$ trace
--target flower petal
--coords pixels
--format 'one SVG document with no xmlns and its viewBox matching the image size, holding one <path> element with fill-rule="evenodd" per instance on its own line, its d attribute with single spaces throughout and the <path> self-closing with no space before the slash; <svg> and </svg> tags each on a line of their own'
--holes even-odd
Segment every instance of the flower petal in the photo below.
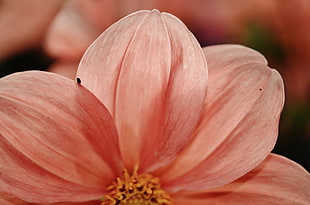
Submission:
<svg viewBox="0 0 310 205">
<path fill-rule="evenodd" d="M 25 205 L 28 203 L 21 200 L 14 197 L 13 196 L 6 193 L 0 191 L 0 204 L 3 205 Z"/>
<path fill-rule="evenodd" d="M 30 71 L 11 75 L 0 79 L 0 117 L 1 121 L 0 132 L 0 188 L 26 201 L 42 203 L 47 202 L 76 201 L 83 201 L 91 199 L 98 199 L 105 192 L 105 188 L 115 177 L 120 171 L 120 158 L 117 135 L 111 116 L 99 100 L 82 86 L 67 78 L 52 73 L 36 71 Z"/>
<path fill-rule="evenodd" d="M 251 49 L 235 45 L 227 45 L 225 46 L 216 46 L 205 48 L 205 52 L 209 67 L 209 79 L 208 90 L 204 110 L 192 142 L 169 168 L 166 168 L 160 179 L 167 182 L 166 187 L 172 190 L 189 189 L 206 189 L 226 184 L 240 177 L 258 165 L 270 152 L 274 146 L 278 133 L 278 124 L 280 115 L 284 102 L 283 82 L 280 76 L 276 71 L 271 69 L 266 65 L 266 61 L 262 55 Z"/>
<path fill-rule="evenodd" d="M 74 61 L 58 61 L 51 65 L 48 69 L 49 72 L 57 73 L 58 74 L 66 77 L 71 79 L 75 79 L 77 69 L 78 65 L 78 62 Z"/>
<path fill-rule="evenodd" d="M 250 172 L 236 181 L 233 182 L 225 186 L 199 193 L 191 192 L 180 192 L 174 194 L 175 204 L 178 205 L 193 204 L 197 205 L 214 204 L 227 204 L 231 205 L 252 204 L 268 205 L 272 204 L 291 205 L 303 205 L 310 204 L 310 175 L 305 169 L 298 164 L 284 157 L 274 154 L 270 154 L 260 165 Z"/>
<path fill-rule="evenodd" d="M 72 202 L 64 203 L 50 204 L 41 204 L 44 205 L 99 205 L 101 203 L 100 200 L 96 200 L 96 201 L 83 202 L 79 203 L 70 203 Z M 32 205 L 36 205 L 38 204 L 34 204 Z"/>
<path fill-rule="evenodd" d="M 110 27 L 107 31 L 103 33 L 87 51 L 82 60 L 76 75 L 83 80 L 85 86 L 93 92 L 107 107 L 114 118 L 120 138 L 120 145 L 123 159 L 126 165 L 130 168 L 140 161 L 140 170 L 149 171 L 172 160 L 189 140 L 189 136 L 195 127 L 201 112 L 206 92 L 207 76 L 207 69 L 203 53 L 197 41 L 185 26 L 174 16 L 154 10 L 137 12 L 124 18 Z"/>
<path fill-rule="evenodd" d="M 73 202 L 63 203 L 50 204 L 42 203 L 44 204 L 40 203 L 41 204 L 35 203 L 29 203 L 22 200 L 18 199 L 13 196 L 6 193 L 0 191 L 0 204 L 3 205 L 96 205 L 100 204 L 100 202 L 99 200 L 95 201 L 84 202 L 78 203 L 71 203 Z"/>
</svg>

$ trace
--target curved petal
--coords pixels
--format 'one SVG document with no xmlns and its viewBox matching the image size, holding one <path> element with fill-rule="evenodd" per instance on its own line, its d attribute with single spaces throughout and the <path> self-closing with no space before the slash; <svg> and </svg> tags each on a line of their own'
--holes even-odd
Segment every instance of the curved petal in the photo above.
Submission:
<svg viewBox="0 0 310 205">
<path fill-rule="evenodd" d="M 96 201 L 83 202 L 79 203 L 70 203 L 72 202 L 64 203 L 49 204 L 41 204 L 44 205 L 99 205 L 101 203 L 100 200 L 96 200 Z M 32 205 L 36 205 L 38 204 L 34 204 Z"/>
<path fill-rule="evenodd" d="M 73 79 L 75 78 L 78 65 L 78 62 L 76 61 L 59 61 L 49 66 L 48 71 L 54 73 L 56 73 L 60 75 L 64 76 L 68 78 Z"/>
<path fill-rule="evenodd" d="M 236 45 L 226 45 L 209 47 L 204 49 L 209 67 L 209 78 L 208 91 L 205 103 L 204 111 L 194 134 L 194 140 L 184 151 L 171 166 L 162 173 L 161 179 L 166 182 L 166 187 L 172 190 L 191 189 L 206 189 L 219 186 L 230 182 L 240 177 L 258 165 L 270 153 L 277 139 L 279 118 L 284 104 L 284 94 L 283 83 L 280 75 L 276 71 L 271 69 L 266 65 L 266 61 L 262 55 L 251 49 Z"/>
<path fill-rule="evenodd" d="M 22 200 L 18 199 L 13 196 L 6 193 L 0 191 L 0 204 L 3 205 L 97 205 L 101 202 L 99 200 L 95 201 L 84 202 L 78 203 L 70 203 L 72 202 L 64 203 L 55 203 L 51 204 L 41 203 L 40 204 L 36 203 L 29 203 Z"/>
<path fill-rule="evenodd" d="M 0 204 L 3 205 L 27 205 L 28 203 L 19 199 L 18 199 L 11 195 L 0 191 Z"/>
<path fill-rule="evenodd" d="M 47 202 L 76 201 L 84 201 L 101 197 L 107 185 L 111 182 L 120 171 L 120 158 L 117 135 L 111 116 L 99 100 L 82 86 L 67 78 L 52 73 L 36 71 L 17 73 L 0 79 L 0 116 L 1 120 L 0 133 L 0 188 L 26 201 L 42 203 Z"/>
<path fill-rule="evenodd" d="M 272 204 L 285 205 L 303 205 L 310 204 L 310 175 L 305 169 L 298 164 L 284 157 L 274 154 L 270 154 L 258 167 L 239 179 L 225 186 L 203 192 L 180 192 L 174 194 L 175 204 L 178 205 L 196 204 L 194 205 L 217 204 L 227 204 L 232 205 L 253 204 L 268 205 Z"/>
<path fill-rule="evenodd" d="M 83 80 L 83 85 L 92 91 L 107 107 L 114 118 L 120 138 L 120 145 L 123 159 L 126 165 L 130 168 L 140 161 L 140 170 L 149 171 L 172 160 L 189 140 L 189 136 L 195 127 L 201 112 L 206 92 L 207 76 L 207 69 L 203 53 L 197 41 L 185 26 L 174 16 L 155 10 L 151 11 L 140 11 L 126 17 L 113 25 L 96 40 L 83 57 L 76 75 Z"/>
</svg>

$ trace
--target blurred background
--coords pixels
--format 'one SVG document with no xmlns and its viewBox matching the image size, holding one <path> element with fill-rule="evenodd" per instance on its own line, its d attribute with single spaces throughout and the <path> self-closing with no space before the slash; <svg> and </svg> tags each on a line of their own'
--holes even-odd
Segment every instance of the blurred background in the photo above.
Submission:
<svg viewBox="0 0 310 205">
<path fill-rule="evenodd" d="M 194 34 L 202 46 L 229 43 L 235 43 L 245 45 L 261 52 L 268 60 L 270 67 L 277 69 L 281 74 L 285 83 L 286 103 L 281 117 L 279 139 L 273 152 L 283 155 L 299 163 L 309 171 L 310 167 L 310 24 L 310 0 L 271 0 L 267 1 L 253 0 L 118 0 L 0 0 L 0 77 L 19 71 L 36 69 L 54 72 L 73 78 L 79 61 L 86 48 L 111 24 L 130 13 L 142 9 L 151 9 L 156 8 L 160 10 L 169 12 L 180 18 Z"/>
</svg>

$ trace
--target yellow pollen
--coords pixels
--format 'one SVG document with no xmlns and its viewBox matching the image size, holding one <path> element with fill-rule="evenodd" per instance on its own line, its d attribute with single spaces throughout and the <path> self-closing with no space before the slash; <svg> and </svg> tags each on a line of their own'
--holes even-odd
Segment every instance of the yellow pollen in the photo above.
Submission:
<svg viewBox="0 0 310 205">
<path fill-rule="evenodd" d="M 159 179 L 149 174 L 141 174 L 141 175 L 137 173 L 138 168 L 136 166 L 131 176 L 126 168 L 123 171 L 123 177 L 121 178 L 118 177 L 106 190 L 110 193 L 104 197 L 104 201 L 100 205 L 172 205 L 171 199 L 167 193 L 163 190 L 161 188 L 159 181 Z"/>
</svg>

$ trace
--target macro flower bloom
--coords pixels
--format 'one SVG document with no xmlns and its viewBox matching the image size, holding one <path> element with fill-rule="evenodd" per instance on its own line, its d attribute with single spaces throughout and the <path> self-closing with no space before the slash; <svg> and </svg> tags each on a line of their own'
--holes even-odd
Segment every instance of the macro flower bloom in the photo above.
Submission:
<svg viewBox="0 0 310 205">
<path fill-rule="evenodd" d="M 63 204 L 103 205 L 148 204 L 154 205 L 213 204 L 304 204 L 310 203 L 310 174 L 299 165 L 283 157 L 270 153 L 277 139 L 279 118 L 284 102 L 283 82 L 277 71 L 269 68 L 264 57 L 251 49 L 236 45 L 213 46 L 201 49 L 197 41 L 180 20 L 169 14 L 154 10 L 136 12 L 120 20 L 104 32 L 87 50 L 80 63 L 75 81 L 56 74 L 38 71 L 29 71 L 10 75 L 0 79 L 0 110 L 1 114 L 0 139 L 0 203 L 5 204 L 44 204 L 48 203 Z"/>
</svg>

